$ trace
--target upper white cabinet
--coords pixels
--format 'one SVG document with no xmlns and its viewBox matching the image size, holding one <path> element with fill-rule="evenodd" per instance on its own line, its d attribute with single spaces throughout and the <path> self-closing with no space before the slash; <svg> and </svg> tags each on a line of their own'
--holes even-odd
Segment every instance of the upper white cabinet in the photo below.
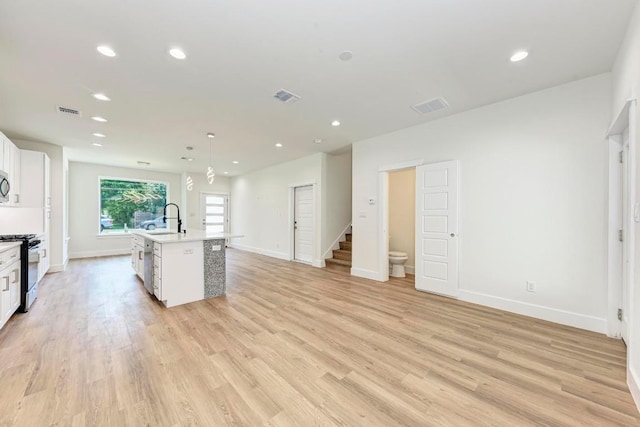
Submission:
<svg viewBox="0 0 640 427">
<path fill-rule="evenodd" d="M 37 208 L 44 208 L 49 209 L 51 201 L 50 192 L 50 159 L 45 153 L 26 150 L 21 150 L 21 173 L 22 187 L 29 190 L 21 198 L 20 207 Z"/>
<path fill-rule="evenodd" d="M 0 204 L 3 206 L 22 206 L 21 201 L 21 150 L 14 145 L 5 135 L 0 132 L 0 170 L 7 172 L 9 179 L 10 186 L 9 201 Z"/>
</svg>

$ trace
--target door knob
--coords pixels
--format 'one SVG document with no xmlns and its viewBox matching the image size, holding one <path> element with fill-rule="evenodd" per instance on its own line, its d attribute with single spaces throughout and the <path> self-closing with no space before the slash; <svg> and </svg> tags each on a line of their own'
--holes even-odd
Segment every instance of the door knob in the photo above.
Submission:
<svg viewBox="0 0 640 427">
<path fill-rule="evenodd" d="M 451 237 L 455 237 L 455 233 L 451 233 L 450 235 Z"/>
</svg>

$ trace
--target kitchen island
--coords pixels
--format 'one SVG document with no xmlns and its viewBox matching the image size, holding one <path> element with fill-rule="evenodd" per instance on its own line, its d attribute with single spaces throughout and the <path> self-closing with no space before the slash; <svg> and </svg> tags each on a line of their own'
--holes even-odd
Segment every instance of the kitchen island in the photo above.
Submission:
<svg viewBox="0 0 640 427">
<path fill-rule="evenodd" d="M 144 283 L 146 289 L 165 305 L 169 307 L 209 298 L 220 296 L 226 294 L 226 264 L 225 247 L 226 239 L 243 236 L 223 233 L 215 233 L 198 230 L 190 230 L 185 233 L 179 233 L 174 231 L 146 232 L 139 229 L 132 232 L 132 266 Z"/>
</svg>

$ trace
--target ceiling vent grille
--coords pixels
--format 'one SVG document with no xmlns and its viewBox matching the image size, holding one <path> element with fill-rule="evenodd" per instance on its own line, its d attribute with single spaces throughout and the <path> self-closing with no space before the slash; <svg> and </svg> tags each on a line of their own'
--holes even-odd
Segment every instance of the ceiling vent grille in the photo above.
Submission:
<svg viewBox="0 0 640 427">
<path fill-rule="evenodd" d="M 448 108 L 448 103 L 441 97 L 432 99 L 423 102 L 410 107 L 415 111 L 420 114 L 424 114 L 439 111 Z"/>
<path fill-rule="evenodd" d="M 273 97 L 277 99 L 284 103 L 293 103 L 300 99 L 301 99 L 301 97 L 291 92 L 284 89 L 280 89 Z"/>
<path fill-rule="evenodd" d="M 56 108 L 59 113 L 67 114 L 72 115 L 79 117 L 82 117 L 82 113 L 79 110 L 61 106 L 57 106 Z"/>
</svg>

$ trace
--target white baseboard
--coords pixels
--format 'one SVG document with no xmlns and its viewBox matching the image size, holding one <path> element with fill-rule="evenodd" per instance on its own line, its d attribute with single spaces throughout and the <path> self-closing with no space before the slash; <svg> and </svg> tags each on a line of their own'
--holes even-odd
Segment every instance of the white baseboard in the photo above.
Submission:
<svg viewBox="0 0 640 427">
<path fill-rule="evenodd" d="M 65 264 L 61 264 L 51 265 L 48 271 L 48 273 L 53 273 L 62 272 L 66 270 L 67 262 L 63 263 Z"/>
<path fill-rule="evenodd" d="M 290 261 L 289 256 L 287 253 L 278 252 L 269 250 L 242 245 L 235 243 L 231 243 L 233 244 L 229 244 L 230 247 L 245 251 L 259 254 L 279 259 Z"/>
<path fill-rule="evenodd" d="M 627 357 L 627 384 L 629 388 L 630 392 L 635 403 L 637 408 L 640 410 L 640 382 L 635 374 L 635 370 L 631 367 L 629 363 L 629 359 Z"/>
<path fill-rule="evenodd" d="M 320 268 L 324 268 L 325 267 L 325 263 L 324 259 L 319 259 L 321 260 L 313 260 L 312 265 L 314 267 Z"/>
<path fill-rule="evenodd" d="M 381 273 L 374 271 L 356 268 L 351 268 L 351 275 L 368 279 L 382 282 L 382 280 Z"/>
<path fill-rule="evenodd" d="M 415 274 L 415 268 L 416 267 L 412 266 L 405 265 L 405 272 L 409 274 Z"/>
<path fill-rule="evenodd" d="M 540 319 L 561 324 L 604 334 L 607 332 L 607 323 L 606 319 L 552 308 L 523 302 L 494 296 L 460 289 L 459 292 L 459 299 L 465 301 Z"/>
<path fill-rule="evenodd" d="M 88 258 L 97 257 L 111 256 L 122 255 L 130 255 L 131 252 L 129 248 L 125 249 L 107 250 L 94 251 L 72 252 L 69 253 L 69 258 L 72 259 Z"/>
</svg>

